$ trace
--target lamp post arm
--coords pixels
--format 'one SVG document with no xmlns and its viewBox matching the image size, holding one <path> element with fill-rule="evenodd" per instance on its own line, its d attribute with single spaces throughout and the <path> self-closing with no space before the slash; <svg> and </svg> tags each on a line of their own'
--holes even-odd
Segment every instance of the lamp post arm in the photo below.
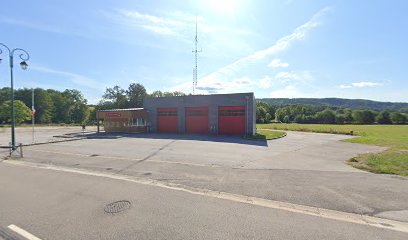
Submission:
<svg viewBox="0 0 408 240">
<path fill-rule="evenodd" d="M 11 68 L 13 67 L 12 58 L 12 50 L 10 50 L 10 48 L 6 45 L 2 43 L 0 43 L 0 46 L 5 47 L 3 48 L 7 49 L 9 57 L 9 64 Z M 4 53 L 3 52 L 1 48 L 0 49 L 0 54 Z"/>
<path fill-rule="evenodd" d="M 9 55 L 11 55 L 11 51 L 12 52 L 9 47 L 2 43 L 0 43 L 0 46 L 2 46 L 8 50 Z M 2 54 L 2 51 L 0 47 L 0 54 Z"/>
<path fill-rule="evenodd" d="M 16 48 L 12 50 L 10 54 L 13 55 L 15 54 L 13 53 L 20 52 L 22 52 L 19 54 L 19 58 L 24 61 L 28 61 L 30 57 L 28 52 L 25 50 L 20 48 Z"/>
</svg>

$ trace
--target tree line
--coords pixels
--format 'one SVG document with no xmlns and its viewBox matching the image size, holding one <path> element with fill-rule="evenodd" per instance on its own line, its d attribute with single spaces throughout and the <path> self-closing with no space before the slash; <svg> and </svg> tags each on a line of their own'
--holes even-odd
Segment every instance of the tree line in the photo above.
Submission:
<svg viewBox="0 0 408 240">
<path fill-rule="evenodd" d="M 328 98 L 263 98 L 258 100 L 266 103 L 283 107 L 287 105 L 301 105 L 324 106 L 328 106 L 340 108 L 359 109 L 367 109 L 376 111 L 381 112 L 379 111 L 387 110 L 391 112 L 395 112 L 408 113 L 408 103 L 398 102 L 380 102 L 371 100 L 359 99 Z"/>
<path fill-rule="evenodd" d="M 301 104 L 288 105 L 283 107 L 259 101 L 256 102 L 256 123 L 268 123 L 274 121 L 284 123 L 305 123 L 328 124 L 372 124 L 376 123 L 381 124 L 408 124 L 408 117 L 406 113 L 396 112 L 391 112 L 387 110 L 380 111 L 376 111 L 364 109 L 353 109 L 319 105 L 318 106 Z"/>
<path fill-rule="evenodd" d="M 35 117 L 36 123 L 48 124 L 51 123 L 84 124 L 90 120 L 94 114 L 95 109 L 87 105 L 87 100 L 85 99 L 80 91 L 72 89 L 71 90 L 59 91 L 50 89 L 34 88 L 35 98 Z M 17 124 L 30 121 L 32 114 L 32 89 L 25 88 L 15 90 L 15 120 Z M 11 101 L 10 102 L 11 92 L 10 88 L 7 87 L 0 89 L 0 123 L 10 123 Z"/>
</svg>

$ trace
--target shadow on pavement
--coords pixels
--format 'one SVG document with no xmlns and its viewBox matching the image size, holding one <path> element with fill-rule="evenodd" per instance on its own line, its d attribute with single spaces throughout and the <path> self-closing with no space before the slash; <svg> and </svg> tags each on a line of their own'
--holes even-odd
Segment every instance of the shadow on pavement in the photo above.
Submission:
<svg viewBox="0 0 408 240">
<path fill-rule="evenodd" d="M 107 139 L 130 138 L 134 138 L 157 139 L 161 139 L 184 140 L 204 141 L 213 142 L 220 142 L 240 144 L 260 146 L 268 146 L 267 140 L 251 140 L 245 139 L 240 135 L 210 135 L 188 134 L 184 134 L 162 133 L 94 133 L 92 134 L 86 134 L 84 138 L 93 139 Z"/>
</svg>

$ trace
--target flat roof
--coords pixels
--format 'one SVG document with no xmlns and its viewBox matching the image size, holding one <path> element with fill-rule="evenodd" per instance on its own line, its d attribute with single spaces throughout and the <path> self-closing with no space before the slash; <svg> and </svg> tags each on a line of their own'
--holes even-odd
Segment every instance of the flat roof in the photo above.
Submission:
<svg viewBox="0 0 408 240">
<path fill-rule="evenodd" d="M 250 95 L 254 96 L 254 92 L 243 92 L 239 93 L 231 93 L 213 94 L 197 94 L 193 95 L 177 96 L 170 96 L 156 97 L 152 97 L 148 96 L 143 99 L 155 99 L 172 98 L 186 98 L 203 97 L 221 96 L 229 96 L 246 95 Z"/>
<path fill-rule="evenodd" d="M 97 110 L 97 112 L 118 112 L 123 111 L 121 112 L 126 111 L 135 111 L 146 110 L 143 108 L 129 108 L 125 109 L 115 109 L 101 110 Z"/>
</svg>

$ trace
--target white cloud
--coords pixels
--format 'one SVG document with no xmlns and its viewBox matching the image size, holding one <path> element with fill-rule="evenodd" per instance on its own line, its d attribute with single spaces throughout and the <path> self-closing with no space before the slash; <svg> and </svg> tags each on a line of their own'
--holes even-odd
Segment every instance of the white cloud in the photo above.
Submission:
<svg viewBox="0 0 408 240">
<path fill-rule="evenodd" d="M 381 86 L 383 85 L 382 83 L 372 82 L 356 82 L 352 83 L 348 85 L 343 85 L 345 84 L 339 85 L 339 88 L 346 89 L 356 87 L 356 88 L 373 87 Z"/>
<path fill-rule="evenodd" d="M 269 76 L 265 76 L 264 78 L 260 79 L 258 84 L 260 88 L 266 89 L 271 87 L 272 85 L 272 78 Z"/>
<path fill-rule="evenodd" d="M 374 82 L 356 82 L 351 84 L 353 85 L 351 86 L 358 87 L 370 87 L 381 86 L 382 84 Z"/>
<path fill-rule="evenodd" d="M 103 87 L 100 83 L 101 82 L 94 79 L 85 76 L 80 74 L 57 70 L 42 66 L 37 66 L 33 65 L 35 66 L 30 66 L 30 70 L 31 69 L 35 71 L 46 73 L 58 75 L 63 78 L 67 79 L 72 82 L 78 85 L 84 86 L 90 88 L 100 90 L 104 89 L 104 85 Z"/>
<path fill-rule="evenodd" d="M 350 85 L 339 85 L 339 88 L 345 89 L 352 88 L 352 86 Z"/>
<path fill-rule="evenodd" d="M 285 68 L 289 66 L 289 64 L 285 62 L 282 62 L 281 59 L 274 59 L 271 61 L 272 62 L 268 64 L 268 67 L 275 68 L 281 68 L 279 67 Z"/>
<path fill-rule="evenodd" d="M 250 79 L 250 78 L 246 76 L 244 77 L 238 78 L 233 80 L 232 82 L 237 85 L 251 85 L 256 83 Z"/>
</svg>

